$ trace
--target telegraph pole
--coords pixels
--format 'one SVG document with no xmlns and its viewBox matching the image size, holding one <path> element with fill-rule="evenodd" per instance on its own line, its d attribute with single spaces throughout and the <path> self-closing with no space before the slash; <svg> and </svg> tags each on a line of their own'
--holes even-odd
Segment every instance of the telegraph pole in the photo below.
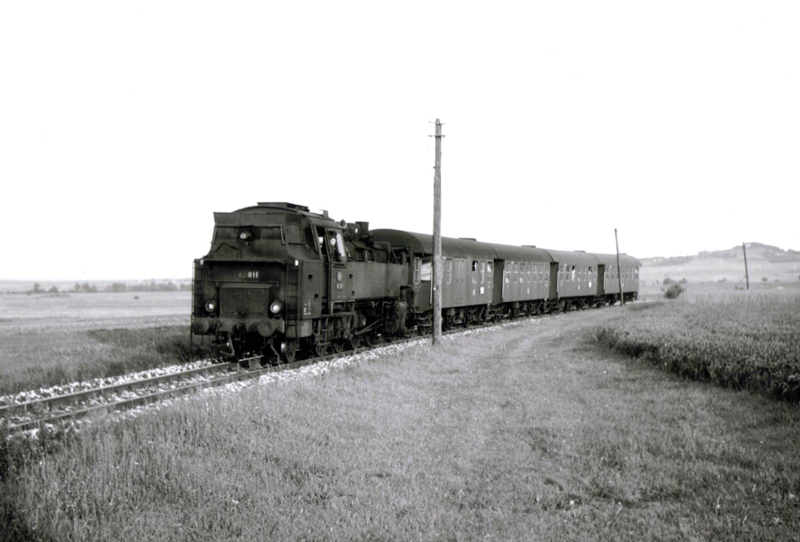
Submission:
<svg viewBox="0 0 800 542">
<path fill-rule="evenodd" d="M 743 241 L 743 249 L 745 268 L 746 276 L 746 280 L 747 290 L 749 290 L 749 276 L 747 260 L 746 253 L 746 245 Z"/>
<path fill-rule="evenodd" d="M 622 288 L 621 276 L 621 272 L 619 252 L 618 238 L 617 234 L 617 230 L 615 227 L 616 258 L 617 262 L 618 276 L 618 281 L 620 293 L 620 299 L 621 305 L 624 305 L 624 296 Z"/>
<path fill-rule="evenodd" d="M 434 201 L 434 213 L 433 236 L 434 244 L 433 251 L 434 255 L 433 268 L 433 344 L 437 346 L 441 341 L 442 328 L 441 323 L 441 303 L 442 299 L 441 288 L 443 272 L 441 248 L 441 152 L 442 124 L 437 117 L 435 124 L 435 146 Z"/>
</svg>

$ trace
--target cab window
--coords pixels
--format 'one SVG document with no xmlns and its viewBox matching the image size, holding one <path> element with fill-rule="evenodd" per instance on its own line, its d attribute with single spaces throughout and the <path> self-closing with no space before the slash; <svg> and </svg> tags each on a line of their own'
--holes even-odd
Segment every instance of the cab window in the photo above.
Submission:
<svg viewBox="0 0 800 542">
<path fill-rule="evenodd" d="M 432 262 L 422 262 L 420 270 L 420 281 L 431 281 L 432 275 Z"/>
<path fill-rule="evenodd" d="M 341 232 L 337 231 L 335 235 L 335 239 L 337 260 L 345 262 L 347 259 L 347 254 L 343 239 Z"/>
</svg>

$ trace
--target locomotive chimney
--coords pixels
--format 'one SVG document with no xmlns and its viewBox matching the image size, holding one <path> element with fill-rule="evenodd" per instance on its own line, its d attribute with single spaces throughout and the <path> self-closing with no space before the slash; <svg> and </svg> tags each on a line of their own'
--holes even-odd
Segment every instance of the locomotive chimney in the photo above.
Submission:
<svg viewBox="0 0 800 542">
<path fill-rule="evenodd" d="M 360 235 L 367 235 L 369 232 L 369 222 L 365 222 L 361 221 L 362 222 L 356 222 L 357 226 L 358 226 Z"/>
</svg>

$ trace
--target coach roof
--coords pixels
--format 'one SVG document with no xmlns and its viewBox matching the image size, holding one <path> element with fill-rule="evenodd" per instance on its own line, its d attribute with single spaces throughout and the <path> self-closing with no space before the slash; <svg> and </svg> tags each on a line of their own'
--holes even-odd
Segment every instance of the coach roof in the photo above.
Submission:
<svg viewBox="0 0 800 542">
<path fill-rule="evenodd" d="M 495 253 L 496 259 L 503 260 L 521 262 L 540 262 L 551 263 L 553 258 L 544 250 L 534 247 L 529 247 L 525 246 L 521 247 L 509 245 L 486 243 Z"/>
<path fill-rule="evenodd" d="M 641 263 L 639 260 L 626 254 L 620 254 L 619 257 L 621 266 L 641 267 Z M 593 254 L 597 257 L 601 264 L 608 266 L 616 266 L 616 254 Z"/>
<path fill-rule="evenodd" d="M 600 263 L 597 257 L 593 254 L 580 251 L 563 251 L 559 250 L 543 249 L 552 257 L 552 261 L 560 264 L 565 263 L 570 265 L 595 266 Z"/>
<path fill-rule="evenodd" d="M 393 246 L 409 246 L 413 254 L 433 254 L 433 235 L 390 229 L 377 229 L 370 232 L 374 240 L 380 242 L 388 242 Z M 488 260 L 493 260 L 495 255 L 493 251 L 488 244 L 466 239 L 458 239 L 446 237 L 442 237 L 442 254 L 446 257 L 469 257 Z"/>
</svg>

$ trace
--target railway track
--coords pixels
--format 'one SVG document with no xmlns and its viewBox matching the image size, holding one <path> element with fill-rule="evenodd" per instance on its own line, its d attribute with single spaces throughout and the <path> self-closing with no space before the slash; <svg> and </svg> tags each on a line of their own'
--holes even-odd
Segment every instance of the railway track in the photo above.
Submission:
<svg viewBox="0 0 800 542">
<path fill-rule="evenodd" d="M 11 434 L 59 424 L 98 413 L 119 411 L 142 406 L 197 391 L 206 388 L 259 377 L 266 373 L 293 369 L 347 354 L 343 352 L 335 355 L 320 357 L 272 367 L 260 367 L 256 369 L 243 369 L 238 362 L 217 364 L 181 372 L 80 391 L 73 393 L 44 398 L 0 407 L 0 424 Z M 242 360 L 258 365 L 260 356 Z"/>
<path fill-rule="evenodd" d="M 67 394 L 43 398 L 0 406 L 0 428 L 9 433 L 17 433 L 60 424 L 98 413 L 108 413 L 147 405 L 170 398 L 193 393 L 202 389 L 260 377 L 265 374 L 286 371 L 389 345 L 396 345 L 427 339 L 427 337 L 413 336 L 387 342 L 383 341 L 368 348 L 349 350 L 275 366 L 260 367 L 261 356 L 245 358 L 239 362 L 220 363 L 168 374 L 89 389 Z M 472 331 L 483 330 L 510 323 L 520 323 L 527 320 L 540 319 L 542 315 L 528 317 L 471 327 Z M 465 329 L 447 330 L 444 335 L 463 333 Z M 242 368 L 246 365 L 253 368 Z"/>
<path fill-rule="evenodd" d="M 17 433 L 60 424 L 98 413 L 106 413 L 139 407 L 174 397 L 188 394 L 207 388 L 260 377 L 265 374 L 290 370 L 353 354 L 354 349 L 280 365 L 260 367 L 261 356 L 245 358 L 238 362 L 222 363 L 154 377 L 84 390 L 67 394 L 0 406 L 0 427 L 10 433 Z M 375 347 L 398 344 L 420 339 L 420 337 L 412 337 L 375 345 Z M 246 365 L 253 368 L 242 368 Z"/>
</svg>

